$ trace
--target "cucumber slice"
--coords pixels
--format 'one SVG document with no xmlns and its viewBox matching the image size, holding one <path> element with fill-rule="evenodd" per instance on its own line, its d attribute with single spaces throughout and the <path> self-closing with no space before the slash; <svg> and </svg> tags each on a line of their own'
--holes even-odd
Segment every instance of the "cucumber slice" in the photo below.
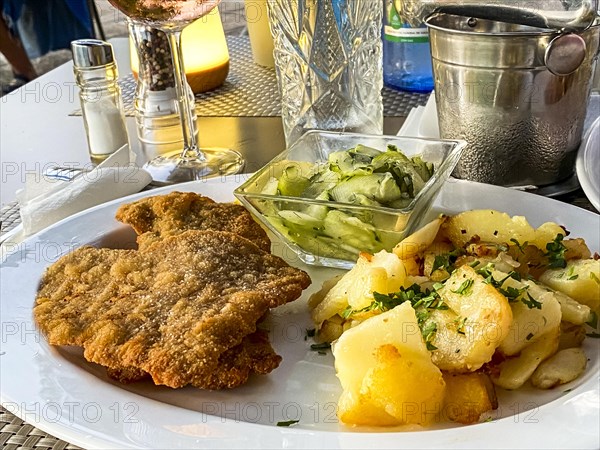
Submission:
<svg viewBox="0 0 600 450">
<path fill-rule="evenodd" d="M 360 144 L 358 144 L 354 149 L 350 149 L 348 153 L 360 155 L 365 155 L 371 158 L 369 159 L 371 160 L 383 153 L 380 150 Z"/>
<path fill-rule="evenodd" d="M 329 209 L 327 206 L 317 205 L 311 205 L 306 208 L 306 213 L 316 219 L 319 219 L 321 222 L 325 218 L 329 211 Z M 320 195 L 316 197 L 316 200 L 328 201 L 332 199 L 327 191 L 323 191 Z"/>
<path fill-rule="evenodd" d="M 264 186 L 261 192 L 261 194 L 270 195 L 277 195 L 278 191 L 278 188 L 279 180 L 275 178 L 270 178 Z"/>
<path fill-rule="evenodd" d="M 327 169 L 323 169 L 322 171 L 317 173 L 310 178 L 310 184 L 304 191 L 302 194 L 302 198 L 319 198 L 320 195 L 336 186 L 341 180 L 341 173 L 331 171 Z"/>
<path fill-rule="evenodd" d="M 338 210 L 331 210 L 328 214 L 323 222 L 324 228 L 324 233 L 328 236 L 362 251 L 367 251 L 373 253 L 384 249 L 379 241 L 373 226 L 343 212 Z"/>
<path fill-rule="evenodd" d="M 302 230 L 305 230 L 309 232 L 317 231 L 323 228 L 323 221 L 315 218 L 308 214 L 302 212 L 289 210 L 281 210 L 278 214 L 284 221 L 288 226 L 291 224 L 296 226 L 295 228 Z"/>
<path fill-rule="evenodd" d="M 301 195 L 304 190 L 310 185 L 310 179 L 303 174 L 303 170 L 297 165 L 289 165 L 283 169 L 282 175 L 279 179 L 277 187 L 281 195 L 286 196 L 297 197 Z"/>
<path fill-rule="evenodd" d="M 371 157 L 354 154 L 349 151 L 338 151 L 330 154 L 328 158 L 330 168 L 332 171 L 340 173 L 344 178 L 359 175 L 368 175 L 373 172 L 373 168 L 371 165 Z"/>
<path fill-rule="evenodd" d="M 331 190 L 331 196 L 336 202 L 351 203 L 356 203 L 357 195 L 362 195 L 379 203 L 384 205 L 401 197 L 402 193 L 393 176 L 389 173 L 376 173 L 366 176 L 355 176 L 339 184 Z"/>
<path fill-rule="evenodd" d="M 424 182 L 426 182 L 433 176 L 434 166 L 432 163 L 425 162 L 420 156 L 414 156 L 411 160 L 415 169 L 419 174 Z"/>
</svg>

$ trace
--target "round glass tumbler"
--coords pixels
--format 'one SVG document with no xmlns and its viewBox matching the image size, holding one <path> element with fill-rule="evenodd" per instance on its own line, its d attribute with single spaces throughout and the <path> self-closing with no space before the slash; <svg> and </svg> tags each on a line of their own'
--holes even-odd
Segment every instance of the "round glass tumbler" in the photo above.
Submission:
<svg viewBox="0 0 600 450">
<path fill-rule="evenodd" d="M 169 184 L 201 179 L 211 176 L 237 173 L 244 167 L 244 161 L 239 153 L 231 149 L 199 148 L 195 132 L 194 104 L 189 97 L 182 54 L 181 39 L 182 30 L 193 21 L 208 14 L 221 0 L 164 0 L 160 2 L 153 0 L 109 0 L 110 3 L 122 12 L 136 25 L 146 25 L 164 32 L 168 40 L 171 53 L 176 93 L 183 138 L 183 149 L 161 155 L 150 160 L 144 167 L 153 177 L 154 182 Z"/>
<path fill-rule="evenodd" d="M 382 63 L 382 42 L 381 37 L 383 4 L 381 0 L 275 0 L 269 0 L 268 5 L 269 20 L 274 40 L 276 69 L 282 100 L 282 117 L 287 144 L 291 145 L 308 130 L 344 131 L 371 134 L 383 134 L 383 109 L 381 91 L 383 86 Z"/>
</svg>

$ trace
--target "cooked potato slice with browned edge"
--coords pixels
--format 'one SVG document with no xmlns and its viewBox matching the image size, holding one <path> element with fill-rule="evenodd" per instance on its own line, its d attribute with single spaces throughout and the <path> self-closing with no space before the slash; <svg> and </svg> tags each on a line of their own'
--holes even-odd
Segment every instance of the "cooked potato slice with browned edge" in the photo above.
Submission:
<svg viewBox="0 0 600 450">
<path fill-rule="evenodd" d="M 393 253 L 383 251 L 373 255 L 361 253 L 355 266 L 340 279 L 334 286 L 329 289 L 320 302 L 312 300 L 312 304 L 317 303 L 311 314 L 314 323 L 319 330 L 325 321 L 344 311 L 349 306 L 355 310 L 359 310 L 370 305 L 374 301 L 373 292 L 385 294 L 398 291 L 405 281 L 406 273 L 402 261 Z"/>
<path fill-rule="evenodd" d="M 423 341 L 414 310 L 408 302 L 393 309 L 369 319 L 344 333 L 333 345 L 336 371 L 342 385 L 343 393 L 339 400 L 338 413 L 341 421 L 347 424 L 381 426 L 407 424 L 426 425 L 438 419 L 444 396 L 445 386 L 441 372 L 432 362 L 430 354 Z"/>
<path fill-rule="evenodd" d="M 507 334 L 512 321 L 512 313 L 507 299 L 491 285 L 484 282 L 484 278 L 468 266 L 462 266 L 454 271 L 443 287 L 437 291 L 449 310 L 432 310 L 430 316 L 437 325 L 437 331 L 432 343 L 437 349 L 432 352 L 432 360 L 440 369 L 452 372 L 469 372 L 477 370 L 484 364 L 490 361 L 497 347 Z"/>
<path fill-rule="evenodd" d="M 492 410 L 497 409 L 498 405 L 495 389 L 488 375 L 480 372 L 465 374 L 458 374 L 444 373 L 443 377 L 446 384 L 446 392 L 444 402 L 444 411 L 446 415 L 450 420 L 464 424 L 469 424 L 478 422 L 482 413 Z"/>
<path fill-rule="evenodd" d="M 542 225 L 537 229 L 533 228 L 523 216 L 515 216 L 511 218 L 508 214 L 493 210 L 473 210 L 458 214 L 449 218 L 442 226 L 442 233 L 457 247 L 462 247 L 471 240 L 473 236 L 478 236 L 482 242 L 501 244 L 511 243 L 511 239 L 515 239 L 521 244 L 528 242 L 545 251 L 546 244 L 553 241 L 558 234 L 566 235 L 566 231 L 557 224 L 549 222 Z"/>
<path fill-rule="evenodd" d="M 447 216 L 442 215 L 424 226 L 412 234 L 405 238 L 394 247 L 393 251 L 400 259 L 405 260 L 411 259 L 429 247 L 434 241 L 442 225 L 446 221 Z"/>
<path fill-rule="evenodd" d="M 587 364 L 587 358 L 584 352 L 581 348 L 569 348 L 558 352 L 554 355 L 540 364 L 532 375 L 531 380 L 532 384 L 537 387 L 543 389 L 549 389 L 561 384 L 564 384 L 576 379 L 584 372 Z"/>
<path fill-rule="evenodd" d="M 520 355 L 506 360 L 499 364 L 496 371 L 492 372 L 491 378 L 494 384 L 500 387 L 511 390 L 519 388 L 530 378 L 541 362 L 553 355 L 558 349 L 560 329 L 550 331 L 541 337 L 537 341 L 526 347 L 521 351 Z"/>
<path fill-rule="evenodd" d="M 523 291 L 510 305 L 513 317 L 508 333 L 501 343 L 499 349 L 504 355 L 511 356 L 517 354 L 550 331 L 559 329 L 562 318 L 562 310 L 554 292 L 545 289 L 529 280 L 518 281 L 510 277 L 505 273 L 494 271 L 493 275 L 496 280 L 505 280 L 502 285 L 502 289 L 512 288 Z"/>
<path fill-rule="evenodd" d="M 600 312 L 600 260 L 588 259 L 583 260 L 568 260 L 565 269 L 554 269 L 548 270 L 541 275 L 540 281 L 556 291 L 562 292 L 582 304 L 586 305 L 596 312 Z"/>
</svg>

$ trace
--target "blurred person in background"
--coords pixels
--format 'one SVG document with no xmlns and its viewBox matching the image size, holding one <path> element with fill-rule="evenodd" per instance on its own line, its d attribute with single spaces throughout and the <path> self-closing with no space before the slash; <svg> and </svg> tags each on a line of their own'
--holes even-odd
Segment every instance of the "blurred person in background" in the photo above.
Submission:
<svg viewBox="0 0 600 450">
<path fill-rule="evenodd" d="M 15 78 L 7 85 L 2 87 L 4 93 L 13 90 L 34 79 L 37 75 L 31 59 L 42 56 L 51 51 L 62 49 L 68 49 L 72 40 L 93 37 L 93 28 L 87 0 L 0 0 L 0 9 L 2 17 L 0 21 L 0 50 L 11 66 Z"/>
</svg>

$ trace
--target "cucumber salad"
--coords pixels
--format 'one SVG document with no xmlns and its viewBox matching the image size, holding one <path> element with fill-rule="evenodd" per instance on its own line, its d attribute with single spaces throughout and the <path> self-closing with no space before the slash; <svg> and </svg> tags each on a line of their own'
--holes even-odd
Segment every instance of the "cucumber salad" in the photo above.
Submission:
<svg viewBox="0 0 600 450">
<path fill-rule="evenodd" d="M 361 144 L 351 149 L 331 153 L 325 163 L 311 163 L 295 161 L 281 161 L 279 176 L 270 178 L 262 190 L 262 194 L 299 198 L 273 202 L 266 212 L 267 219 L 276 229 L 305 250 L 322 257 L 354 260 L 361 251 L 373 253 L 393 247 L 401 238 L 408 218 L 408 211 L 405 217 L 396 211 L 375 208 L 379 207 L 400 210 L 407 208 L 432 176 L 434 171 L 433 163 L 425 162 L 420 156 L 408 157 L 392 144 L 384 152 Z M 333 207 L 329 202 L 340 203 Z"/>
</svg>

